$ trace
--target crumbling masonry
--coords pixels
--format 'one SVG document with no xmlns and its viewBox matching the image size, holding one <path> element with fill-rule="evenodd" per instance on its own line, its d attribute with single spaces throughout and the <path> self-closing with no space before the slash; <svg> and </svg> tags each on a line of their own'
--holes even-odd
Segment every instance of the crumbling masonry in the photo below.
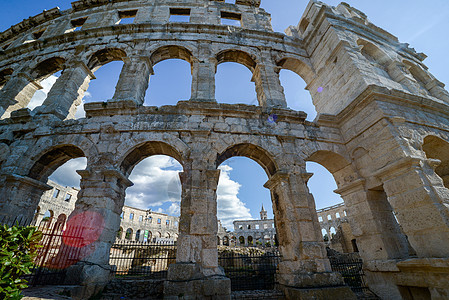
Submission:
<svg viewBox="0 0 449 300">
<path fill-rule="evenodd" d="M 102 286 L 107 281 L 108 253 L 118 230 L 126 188 L 132 185 L 128 177 L 134 166 L 144 158 L 161 154 L 173 157 L 183 165 L 181 214 L 176 264 L 171 265 L 164 292 L 166 299 L 176 299 L 182 294 L 187 299 L 229 299 L 230 285 L 217 261 L 217 216 L 216 191 L 221 163 L 232 156 L 246 156 L 259 163 L 270 178 L 265 185 L 271 192 L 279 245 L 283 258 L 277 273 L 277 281 L 289 300 L 317 297 L 328 299 L 351 299 L 351 293 L 338 274 L 332 272 L 326 254 L 313 199 L 306 184 L 311 175 L 306 172 L 305 161 L 319 162 L 333 174 L 351 219 L 351 227 L 364 261 L 370 288 L 384 299 L 415 297 L 449 298 L 449 95 L 442 83 L 432 76 L 422 62 L 426 56 L 398 42 L 397 38 L 371 23 L 363 13 L 345 3 L 333 8 L 315 0 L 310 2 L 298 25 L 288 28 L 285 34 L 272 32 L 270 15 L 260 8 L 258 0 L 236 0 L 236 4 L 205 0 L 158 1 L 150 0 L 84 0 L 73 2 L 71 10 L 52 9 L 22 22 L 0 34 L 0 111 L 3 119 L 0 123 L 0 214 L 32 216 L 42 193 L 48 189 L 47 178 L 58 167 L 72 158 L 87 157 L 87 169 L 78 171 L 82 178 L 75 209 L 70 217 L 92 211 L 104 220 L 104 229 L 86 253 L 89 264 L 79 263 L 68 270 L 86 290 Z M 174 57 L 191 63 L 192 79 L 191 100 L 159 108 L 143 106 L 144 95 L 155 64 Z M 217 64 L 234 61 L 246 66 L 253 74 L 259 105 L 228 105 L 215 102 L 215 73 Z M 73 120 L 74 113 L 97 69 L 114 60 L 122 60 L 124 64 L 113 98 L 85 105 L 86 118 Z M 304 79 L 319 115 L 313 123 L 305 120 L 305 113 L 287 109 L 279 74 L 280 69 L 290 69 Z M 26 107 L 42 80 L 62 69 L 62 73 L 43 104 L 31 113 Z M 190 15 L 189 23 L 170 23 L 169 15 Z M 242 26 L 221 26 L 221 19 L 237 20 Z M 133 24 L 119 24 L 120 19 L 135 17 Z M 272 113 L 277 115 L 276 123 L 267 119 Z M 90 227 L 91 219 L 85 219 L 82 226 Z"/>
</svg>

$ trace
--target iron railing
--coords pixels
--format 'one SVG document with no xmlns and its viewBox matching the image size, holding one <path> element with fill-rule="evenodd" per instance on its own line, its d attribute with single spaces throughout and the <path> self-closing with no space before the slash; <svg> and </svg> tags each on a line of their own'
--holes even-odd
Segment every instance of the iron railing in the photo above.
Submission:
<svg viewBox="0 0 449 300">
<path fill-rule="evenodd" d="M 330 262 L 332 271 L 337 272 L 341 274 L 346 284 L 351 288 L 353 292 L 358 293 L 365 293 L 370 291 L 365 281 L 365 275 L 363 269 L 363 262 L 358 253 L 344 253 L 332 254 L 328 252 Z"/>
<path fill-rule="evenodd" d="M 219 265 L 224 268 L 225 274 L 227 277 L 231 279 L 231 291 L 256 290 L 272 290 L 275 286 L 275 275 L 277 267 L 281 259 L 281 257 L 278 250 L 276 249 L 262 253 L 248 250 L 252 248 L 246 248 L 247 251 L 243 251 L 244 254 L 240 254 L 235 251 L 220 251 L 219 256 Z"/>
<path fill-rule="evenodd" d="M 109 263 L 116 266 L 116 270 L 113 272 L 116 277 L 144 277 L 150 279 L 166 279 L 167 277 L 168 266 L 176 261 L 176 243 L 172 241 L 144 242 L 139 241 L 121 241 L 113 245 L 111 249 Z"/>
</svg>

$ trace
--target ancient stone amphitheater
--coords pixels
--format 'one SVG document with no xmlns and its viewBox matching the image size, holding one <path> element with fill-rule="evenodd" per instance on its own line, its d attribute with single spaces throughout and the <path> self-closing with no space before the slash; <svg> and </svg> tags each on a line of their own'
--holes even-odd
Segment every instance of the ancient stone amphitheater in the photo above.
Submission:
<svg viewBox="0 0 449 300">
<path fill-rule="evenodd" d="M 230 299 L 230 284 L 217 263 L 217 215 L 216 190 L 219 174 L 218 165 L 233 156 L 246 156 L 260 164 L 270 178 L 264 187 L 270 189 L 282 259 L 277 272 L 277 283 L 288 299 L 352 299 L 353 295 L 337 273 L 332 272 L 324 247 L 313 199 L 306 184 L 311 175 L 305 169 L 305 161 L 319 162 L 332 173 L 351 219 L 351 226 L 362 257 L 370 288 L 383 299 L 449 298 L 449 95 L 443 84 L 431 75 L 422 61 L 426 56 L 399 42 L 396 37 L 371 23 L 363 13 L 343 3 L 335 7 L 313 0 L 309 3 L 298 25 L 289 27 L 285 34 L 273 32 L 269 14 L 259 7 L 261 0 L 236 0 L 235 4 L 206 0 L 84 0 L 73 2 L 70 10 L 52 9 L 23 21 L 0 34 L 0 110 L 2 117 L 0 124 L 0 214 L 32 216 L 42 193 L 50 187 L 45 183 L 53 171 L 72 158 L 87 157 L 87 169 L 78 171 L 82 177 L 79 198 L 72 216 L 97 216 L 97 220 L 86 217 L 82 225 L 91 230 L 100 223 L 105 225 L 86 253 L 85 262 L 69 268 L 86 290 L 104 285 L 108 278 L 108 253 L 119 226 L 126 188 L 132 185 L 128 177 L 136 164 L 146 157 L 162 154 L 170 156 L 182 163 L 182 196 L 177 261 L 170 268 L 164 292 L 167 299 Z M 173 57 L 191 63 L 192 81 L 191 100 L 160 108 L 143 106 L 144 96 L 154 64 Z M 214 99 L 216 65 L 225 62 L 241 63 L 252 71 L 258 99 L 258 106 L 220 104 Z M 86 117 L 75 121 L 73 116 L 96 70 L 107 63 L 119 60 L 124 64 L 113 98 L 85 105 Z M 304 79 L 319 115 L 314 122 L 307 122 L 305 113 L 288 109 L 279 77 L 280 69 L 289 69 Z M 31 112 L 26 107 L 42 80 L 62 69 L 62 73 L 43 104 Z M 188 23 L 168 22 L 171 15 L 190 16 Z M 242 26 L 221 26 L 221 19 L 237 20 Z M 134 18 L 133 24 L 119 24 L 124 18 Z"/>
</svg>

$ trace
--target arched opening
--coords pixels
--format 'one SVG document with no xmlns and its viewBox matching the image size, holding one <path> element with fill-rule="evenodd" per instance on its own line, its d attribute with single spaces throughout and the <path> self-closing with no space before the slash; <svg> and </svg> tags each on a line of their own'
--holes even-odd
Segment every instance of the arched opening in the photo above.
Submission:
<svg viewBox="0 0 449 300">
<path fill-rule="evenodd" d="M 227 237 L 226 235 L 223 239 L 223 245 L 226 246 L 230 246 L 229 239 L 228 235 Z"/>
<path fill-rule="evenodd" d="M 123 234 L 123 227 L 120 226 L 120 227 L 117 233 L 117 236 L 116 236 L 118 240 L 122 240 Z"/>
<path fill-rule="evenodd" d="M 136 232 L 135 240 L 138 241 L 142 240 L 141 239 L 141 231 L 139 228 Z"/>
<path fill-rule="evenodd" d="M 165 46 L 158 49 L 151 55 L 150 60 L 152 64 L 154 73 L 151 77 L 150 83 L 146 93 L 144 105 L 151 106 L 176 105 L 178 101 L 185 101 L 191 99 L 192 77 L 192 71 L 193 55 L 188 49 L 178 46 Z"/>
<path fill-rule="evenodd" d="M 87 65 L 90 70 L 94 73 L 96 79 L 90 82 L 88 88 L 83 96 L 82 101 L 75 114 L 76 119 L 85 117 L 84 104 L 91 102 L 99 102 L 106 101 L 113 98 L 117 83 L 124 65 L 124 59 L 128 56 L 123 50 L 115 48 L 106 48 L 108 49 L 103 49 L 96 52 L 91 56 Z"/>
<path fill-rule="evenodd" d="M 133 232 L 134 231 L 130 228 L 129 227 L 126 231 L 125 235 L 125 239 L 128 240 L 132 240 Z"/>
<path fill-rule="evenodd" d="M 309 92 L 306 88 L 307 84 L 300 76 L 294 72 L 286 69 L 282 69 L 279 74 L 280 76 L 281 85 L 283 86 L 286 99 L 288 107 L 294 110 L 307 112 L 307 120 L 313 121 L 317 114 L 315 107 L 312 101 L 312 98 Z"/>
<path fill-rule="evenodd" d="M 449 143 L 442 139 L 438 137 L 434 136 L 426 136 L 423 141 L 422 149 L 425 153 L 427 158 L 433 159 L 437 159 L 442 162 L 439 163 L 435 169 L 435 173 L 443 180 L 443 183 L 446 188 L 449 188 Z"/>
<path fill-rule="evenodd" d="M 366 218 L 365 222 L 371 222 L 371 224 L 376 224 L 370 231 L 366 231 L 357 237 L 360 240 L 366 239 L 367 243 L 364 250 L 364 254 L 370 256 L 375 251 L 369 244 L 370 237 L 377 229 L 380 238 L 384 244 L 376 250 L 379 251 L 385 251 L 389 258 L 398 258 L 408 254 L 409 248 L 411 253 L 414 251 L 407 246 L 406 236 L 401 231 L 400 226 L 395 219 L 393 210 L 382 185 L 365 191 L 361 190 L 361 199 L 364 199 L 367 209 L 360 211 L 358 206 L 351 206 L 352 211 L 358 214 L 359 219 L 361 214 Z M 329 186 L 333 189 L 338 187 L 341 188 L 357 180 L 358 176 L 350 163 L 342 156 L 336 153 L 330 151 L 320 150 L 309 156 L 308 161 L 314 162 L 320 165 L 320 169 L 314 169 L 317 165 L 313 165 L 314 168 L 308 168 L 312 165 L 309 162 L 307 169 L 310 172 L 321 173 L 328 177 L 327 181 L 320 178 L 315 178 L 320 183 L 314 182 L 315 175 L 310 178 L 308 182 L 309 189 L 314 196 L 317 208 L 321 208 L 335 204 L 327 200 L 328 196 L 324 193 L 324 186 Z M 380 224 L 374 221 L 380 219 L 384 221 Z M 340 202 L 340 197 L 334 196 L 334 199 L 339 199 L 335 202 Z M 331 239 L 332 233 L 330 231 L 328 238 Z M 333 175 L 333 181 L 329 175 Z M 321 167 L 325 167 L 325 172 Z M 328 220 L 330 215 L 326 217 Z M 350 222 L 354 221 L 350 219 Z"/>
<path fill-rule="evenodd" d="M 38 206 L 47 208 L 51 202 L 58 215 L 62 213 L 68 216 L 74 208 L 75 201 L 79 190 L 81 177 L 75 171 L 85 169 L 87 161 L 82 150 L 76 146 L 70 145 L 61 145 L 52 148 L 34 157 L 34 163 L 28 172 L 27 177 L 39 181 L 44 184 L 42 189 L 36 189 L 31 186 L 27 186 L 17 191 L 15 198 L 20 198 L 20 195 L 27 195 L 31 204 L 29 208 L 30 212 L 34 211 Z M 38 216 L 35 223 L 38 224 L 43 216 Z"/>
<path fill-rule="evenodd" d="M 237 240 L 237 245 L 242 246 L 261 246 L 265 244 L 263 236 L 274 236 L 276 231 L 271 225 L 274 221 L 270 190 L 263 186 L 268 180 L 268 175 L 276 173 L 277 168 L 276 164 L 269 153 L 260 147 L 250 144 L 238 144 L 230 147 L 217 156 L 216 164 L 220 170 L 220 177 L 217 192 L 218 217 L 224 226 L 231 228 L 233 223 L 235 232 L 245 231 L 252 234 L 247 235 L 246 241 L 242 236 Z"/>
<path fill-rule="evenodd" d="M 165 143 L 159 142 L 147 142 L 137 146 L 130 151 L 123 160 L 120 167 L 122 172 L 135 184 L 126 190 L 125 205 L 123 209 L 125 221 L 133 213 L 134 223 L 138 223 L 141 229 L 140 239 L 144 241 L 175 240 L 175 235 L 178 231 L 181 195 L 181 185 L 179 175 L 183 168 L 180 162 L 182 162 L 181 155 L 171 146 Z M 154 237 L 152 232 L 157 232 Z"/>
<path fill-rule="evenodd" d="M 420 92 L 425 95 L 428 95 L 429 93 L 428 89 L 427 89 L 426 85 L 431 79 L 429 75 L 417 65 L 409 61 L 405 60 L 403 60 L 403 62 L 406 67 L 408 71 L 419 85 Z"/>
<path fill-rule="evenodd" d="M 296 58 L 286 57 L 279 60 L 277 64 L 281 69 L 279 74 L 281 83 L 283 87 L 288 107 L 295 110 L 307 112 L 307 120 L 311 121 L 316 117 L 317 113 L 310 93 L 307 89 L 307 85 L 311 82 L 314 76 L 314 73 L 311 67 L 304 62 Z M 324 87 L 322 87 L 316 91 L 319 93 L 323 92 Z"/>
<path fill-rule="evenodd" d="M 359 39 L 357 42 L 361 49 L 361 53 L 366 59 L 374 68 L 375 73 L 386 78 L 393 79 L 388 71 L 388 64 L 389 60 L 388 56 L 375 45 L 365 40 Z"/>
<path fill-rule="evenodd" d="M 251 105 L 258 105 L 256 90 L 255 85 L 252 81 L 253 74 L 256 66 L 256 63 L 250 55 L 242 51 L 234 50 L 228 50 L 219 53 L 217 56 L 217 68 L 215 78 L 216 91 L 215 96 L 217 102 L 222 103 L 234 104 L 241 103 Z"/>
<path fill-rule="evenodd" d="M 220 237 L 217 236 L 217 245 L 220 246 L 221 245 L 221 241 Z"/>
<path fill-rule="evenodd" d="M 329 230 L 331 237 L 331 239 L 335 236 L 336 232 L 335 226 L 334 228 L 333 225 L 330 229 L 330 232 Z"/>
<path fill-rule="evenodd" d="M 27 106 L 31 110 L 33 110 L 44 102 L 49 92 L 61 74 L 61 72 L 65 67 L 66 59 L 59 57 L 53 57 L 45 60 L 39 63 L 31 70 L 30 74 L 32 78 L 42 86 L 42 89 L 36 91 L 32 96 Z"/>
</svg>

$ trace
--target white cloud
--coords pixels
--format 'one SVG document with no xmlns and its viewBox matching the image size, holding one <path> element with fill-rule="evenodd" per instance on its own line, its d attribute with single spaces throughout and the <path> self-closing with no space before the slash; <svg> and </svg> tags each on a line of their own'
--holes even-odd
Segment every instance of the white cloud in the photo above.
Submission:
<svg viewBox="0 0 449 300">
<path fill-rule="evenodd" d="M 47 97 L 48 93 L 55 83 L 56 81 L 59 77 L 55 76 L 56 75 L 51 75 L 51 76 L 43 80 L 40 84 L 43 88 L 43 89 L 37 91 L 31 99 L 30 102 L 27 107 L 31 110 L 32 110 L 38 106 L 42 105 L 45 100 Z"/>
<path fill-rule="evenodd" d="M 167 156 L 153 156 L 144 160 L 137 165 L 129 178 L 135 185 L 126 190 L 125 204 L 131 206 L 146 209 L 150 208 L 157 211 L 175 215 L 179 214 L 179 207 L 181 192 L 181 186 L 179 177 L 179 173 L 182 169 L 178 162 L 172 158 Z M 166 211 L 159 206 L 165 205 L 169 205 Z"/>
<path fill-rule="evenodd" d="M 75 170 L 84 170 L 87 165 L 87 159 L 83 157 L 70 160 L 58 168 L 49 178 L 51 180 L 63 186 L 66 186 L 80 188 L 80 182 L 81 176 Z"/>
<path fill-rule="evenodd" d="M 222 165 L 218 168 L 221 170 L 218 187 L 217 188 L 218 215 L 218 219 L 221 220 L 223 226 L 228 228 L 229 230 L 233 230 L 233 220 L 241 220 L 243 219 L 248 220 L 253 219 L 250 213 L 250 211 L 245 205 L 238 197 L 238 193 L 241 186 L 238 182 L 233 181 L 230 177 L 230 172 L 234 169 L 227 165 Z"/>
</svg>

